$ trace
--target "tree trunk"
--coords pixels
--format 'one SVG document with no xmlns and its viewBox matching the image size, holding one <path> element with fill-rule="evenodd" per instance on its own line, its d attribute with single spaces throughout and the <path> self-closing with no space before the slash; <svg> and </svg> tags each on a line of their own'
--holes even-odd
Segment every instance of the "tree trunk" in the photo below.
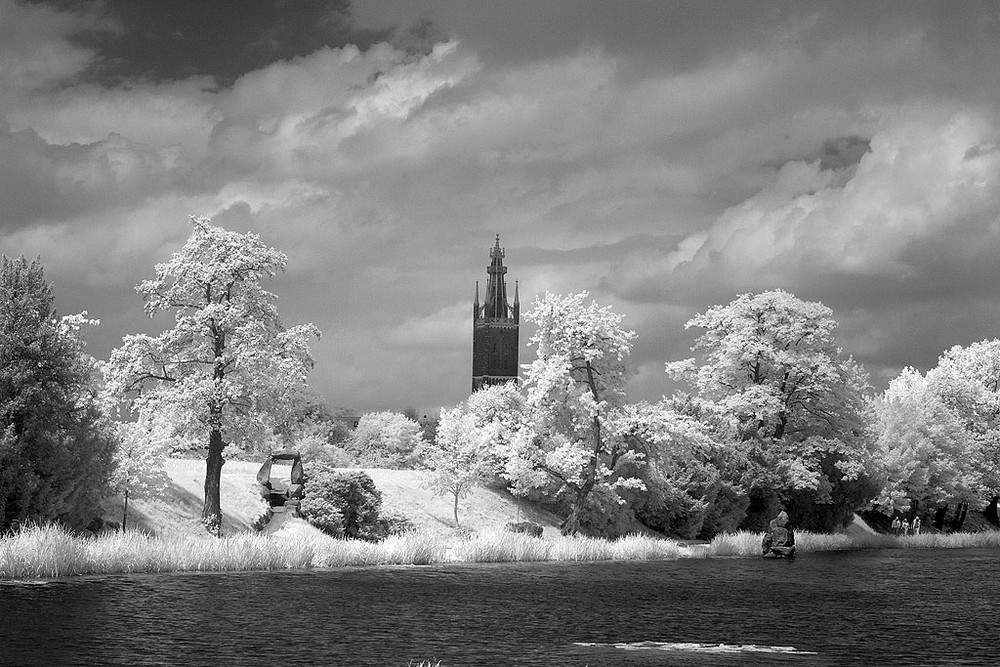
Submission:
<svg viewBox="0 0 1000 667">
<path fill-rule="evenodd" d="M 592 483 L 576 489 L 576 496 L 571 505 L 569 514 L 560 527 L 562 535 L 574 536 L 579 532 L 581 524 L 580 519 L 580 515 L 590 491 L 593 487 Z"/>
<path fill-rule="evenodd" d="M 571 507 L 569 515 L 567 517 L 560 526 L 560 530 L 563 535 L 576 535 L 580 527 L 578 503 L 574 502 Z"/>
<path fill-rule="evenodd" d="M 984 511 L 984 515 L 986 519 L 996 526 L 1000 526 L 1000 512 L 998 512 L 998 502 L 1000 502 L 1000 496 L 993 496 L 988 507 Z"/>
<path fill-rule="evenodd" d="M 935 528 L 943 531 L 945 519 L 948 509 L 948 505 L 942 505 L 937 508 L 932 525 Z"/>
<path fill-rule="evenodd" d="M 956 512 L 951 524 L 951 532 L 959 532 L 962 528 L 968 512 L 968 503 L 963 502 L 958 505 Z"/>
<path fill-rule="evenodd" d="M 453 508 L 454 516 L 456 527 L 460 526 L 459 525 L 458 511 L 459 497 L 459 493 L 456 491 L 454 494 L 454 504 Z"/>
<path fill-rule="evenodd" d="M 124 505 L 123 518 L 121 526 L 122 532 L 124 532 L 126 528 L 129 492 L 127 487 L 124 492 Z"/>
<path fill-rule="evenodd" d="M 217 429 L 213 429 L 210 434 L 209 448 L 206 462 L 205 493 L 202 521 L 209 533 L 218 537 L 222 537 L 222 530 L 221 526 L 222 520 L 220 495 L 221 477 L 221 470 L 224 462 L 222 452 L 224 448 L 221 431 Z"/>
</svg>

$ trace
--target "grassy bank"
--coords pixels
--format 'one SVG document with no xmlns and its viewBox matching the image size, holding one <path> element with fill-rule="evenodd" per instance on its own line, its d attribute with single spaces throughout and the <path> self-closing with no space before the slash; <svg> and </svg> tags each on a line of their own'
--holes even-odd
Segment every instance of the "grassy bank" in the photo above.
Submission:
<svg viewBox="0 0 1000 667">
<path fill-rule="evenodd" d="M 913 548 L 1000 548 L 1000 531 L 993 531 L 974 533 L 940 533 L 904 536 L 894 536 L 881 534 L 857 535 L 813 533 L 802 531 L 794 533 L 798 553 L 851 550 Z M 704 551 L 706 557 L 747 557 L 761 555 L 762 533 L 741 532 L 716 536 Z"/>
<path fill-rule="evenodd" d="M 0 579 L 43 579 L 79 575 L 146 572 L 267 570 L 393 565 L 421 565 L 449 562 L 582 561 L 676 559 L 682 554 L 677 542 L 634 536 L 612 541 L 584 537 L 545 539 L 495 530 L 460 539 L 441 533 L 412 532 L 375 543 L 330 538 L 299 524 L 272 536 L 243 534 L 217 539 L 206 536 L 152 536 L 135 531 L 104 534 L 97 537 L 76 537 L 57 527 L 32 527 L 0 539 Z"/>
<path fill-rule="evenodd" d="M 0 579 L 44 579 L 80 575 L 147 572 L 303 569 L 354 566 L 418 565 L 455 562 L 620 561 L 673 560 L 684 557 L 754 557 L 760 554 L 761 534 L 744 532 L 719 536 L 707 545 L 689 548 L 671 540 L 635 535 L 612 541 L 586 537 L 536 538 L 494 529 L 462 538 L 451 534 L 418 531 L 391 537 L 377 543 L 330 539 L 299 520 L 271 536 L 243 534 L 217 539 L 206 536 L 152 536 L 134 531 L 107 534 L 96 537 L 76 537 L 57 527 L 33 527 L 0 539 Z M 1000 532 L 895 537 L 875 534 L 864 538 L 803 532 L 796 535 L 799 553 L 851 549 L 1000 547 Z"/>
</svg>

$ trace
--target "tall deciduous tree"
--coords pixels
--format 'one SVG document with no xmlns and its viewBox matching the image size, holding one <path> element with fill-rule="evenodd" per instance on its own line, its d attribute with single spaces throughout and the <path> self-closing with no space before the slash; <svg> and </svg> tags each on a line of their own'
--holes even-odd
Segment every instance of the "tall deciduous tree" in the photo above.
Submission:
<svg viewBox="0 0 1000 667">
<path fill-rule="evenodd" d="M 678 411 L 667 400 L 656 404 L 641 403 L 630 408 L 632 428 L 645 459 L 645 464 L 634 472 L 645 484 L 645 490 L 627 494 L 638 519 L 651 528 L 685 539 L 711 539 L 717 533 L 734 531 L 744 517 L 749 501 L 745 481 L 751 475 L 749 463 L 741 447 L 719 442 L 709 426 L 691 416 Z"/>
<path fill-rule="evenodd" d="M 975 441 L 958 416 L 934 390 L 931 382 L 914 369 L 906 368 L 890 382 L 885 392 L 876 402 L 878 450 L 884 465 L 885 484 L 877 502 L 884 512 L 909 511 L 913 513 L 954 502 L 967 503 L 975 498 L 980 467 L 975 454 Z"/>
<path fill-rule="evenodd" d="M 526 317 L 539 327 L 529 342 L 536 346 L 536 359 L 525 369 L 526 406 L 534 425 L 535 437 L 518 439 L 519 445 L 508 459 L 508 469 L 515 474 L 515 486 L 537 484 L 539 472 L 557 482 L 569 497 L 571 507 L 561 529 L 567 534 L 580 530 L 582 511 L 594 490 L 607 491 L 612 496 L 622 487 L 642 487 L 638 478 L 620 475 L 619 466 L 637 461 L 639 457 L 624 427 L 625 385 L 629 372 L 627 364 L 635 334 L 621 327 L 622 316 L 593 302 L 586 304 L 589 294 L 584 292 L 567 296 L 548 294 L 536 300 Z"/>
<path fill-rule="evenodd" d="M 108 421 L 101 415 L 95 396 L 96 372 L 93 360 L 84 354 L 80 326 L 91 322 L 84 314 L 59 318 L 54 310 L 52 286 L 44 280 L 42 262 L 1 258 L 0 263 L 0 530 L 27 520 L 43 521 L 56 520 L 72 526 L 85 524 L 100 513 L 99 500 L 110 493 L 109 478 L 113 468 L 114 435 Z"/>
<path fill-rule="evenodd" d="M 974 474 L 973 481 L 980 497 L 966 499 L 956 498 L 958 508 L 951 523 L 952 529 L 960 529 L 970 505 L 977 505 L 986 498 L 993 498 L 987 514 L 994 522 L 1000 522 L 996 513 L 997 502 L 1000 498 L 1000 341 L 994 339 L 973 343 L 966 347 L 954 346 L 942 354 L 936 367 L 927 372 L 926 379 L 928 388 L 946 407 L 963 431 L 962 435 L 971 441 L 965 456 Z M 941 505 L 936 521 L 940 526 L 947 508 Z"/>
<path fill-rule="evenodd" d="M 203 520 L 210 533 L 221 533 L 220 481 L 224 446 L 251 447 L 278 427 L 290 412 L 295 396 L 305 387 L 306 377 L 313 364 L 308 342 L 320 333 L 311 323 L 286 329 L 279 318 L 275 296 L 264 289 L 261 282 L 285 269 L 287 256 L 263 243 L 255 233 L 240 234 L 222 229 L 201 218 L 192 218 L 193 232 L 179 253 L 155 267 L 156 277 L 135 287 L 145 300 L 145 310 L 150 317 L 165 311 L 174 312 L 174 326 L 157 337 L 141 334 L 125 336 L 122 345 L 112 353 L 106 375 L 111 393 L 128 399 L 140 422 L 154 414 L 169 416 L 177 443 L 207 447 Z"/>
<path fill-rule="evenodd" d="M 803 302 L 782 289 L 755 294 L 743 294 L 727 306 L 717 306 L 691 319 L 686 326 L 704 328 L 692 350 L 701 353 L 701 364 L 694 359 L 666 364 L 668 373 L 690 385 L 698 399 L 714 404 L 711 409 L 726 415 L 741 439 L 759 441 L 762 455 L 784 477 L 784 501 L 802 500 L 802 508 L 814 508 L 817 503 L 831 505 L 825 516 L 798 516 L 799 522 L 822 530 L 848 519 L 852 505 L 861 505 L 870 485 L 861 477 L 871 463 L 866 435 L 868 381 L 863 369 L 840 349 L 835 341 L 836 323 L 829 308 L 818 302 Z"/>
</svg>

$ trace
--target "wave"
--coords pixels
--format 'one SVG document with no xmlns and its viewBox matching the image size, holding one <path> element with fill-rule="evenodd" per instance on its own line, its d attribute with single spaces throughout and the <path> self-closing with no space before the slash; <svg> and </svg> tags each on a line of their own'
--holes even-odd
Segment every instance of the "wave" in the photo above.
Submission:
<svg viewBox="0 0 1000 667">
<path fill-rule="evenodd" d="M 791 646 L 773 646 L 750 644 L 716 644 L 689 642 L 669 642 L 644 641 L 640 642 L 618 642 L 612 643 L 576 642 L 575 645 L 585 647 L 601 647 L 632 651 L 646 650 L 661 651 L 716 653 L 769 653 L 791 655 L 817 655 L 817 652 L 801 650 Z"/>
</svg>

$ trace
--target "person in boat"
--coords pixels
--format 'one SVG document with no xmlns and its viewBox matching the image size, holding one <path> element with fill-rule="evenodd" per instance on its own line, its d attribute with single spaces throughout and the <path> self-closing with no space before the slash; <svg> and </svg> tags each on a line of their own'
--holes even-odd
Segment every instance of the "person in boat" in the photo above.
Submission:
<svg viewBox="0 0 1000 667">
<path fill-rule="evenodd" d="M 768 556 L 795 557 L 794 533 L 788 525 L 788 514 L 783 510 L 769 523 L 769 530 L 765 533 L 762 545 L 763 555 Z"/>
</svg>

